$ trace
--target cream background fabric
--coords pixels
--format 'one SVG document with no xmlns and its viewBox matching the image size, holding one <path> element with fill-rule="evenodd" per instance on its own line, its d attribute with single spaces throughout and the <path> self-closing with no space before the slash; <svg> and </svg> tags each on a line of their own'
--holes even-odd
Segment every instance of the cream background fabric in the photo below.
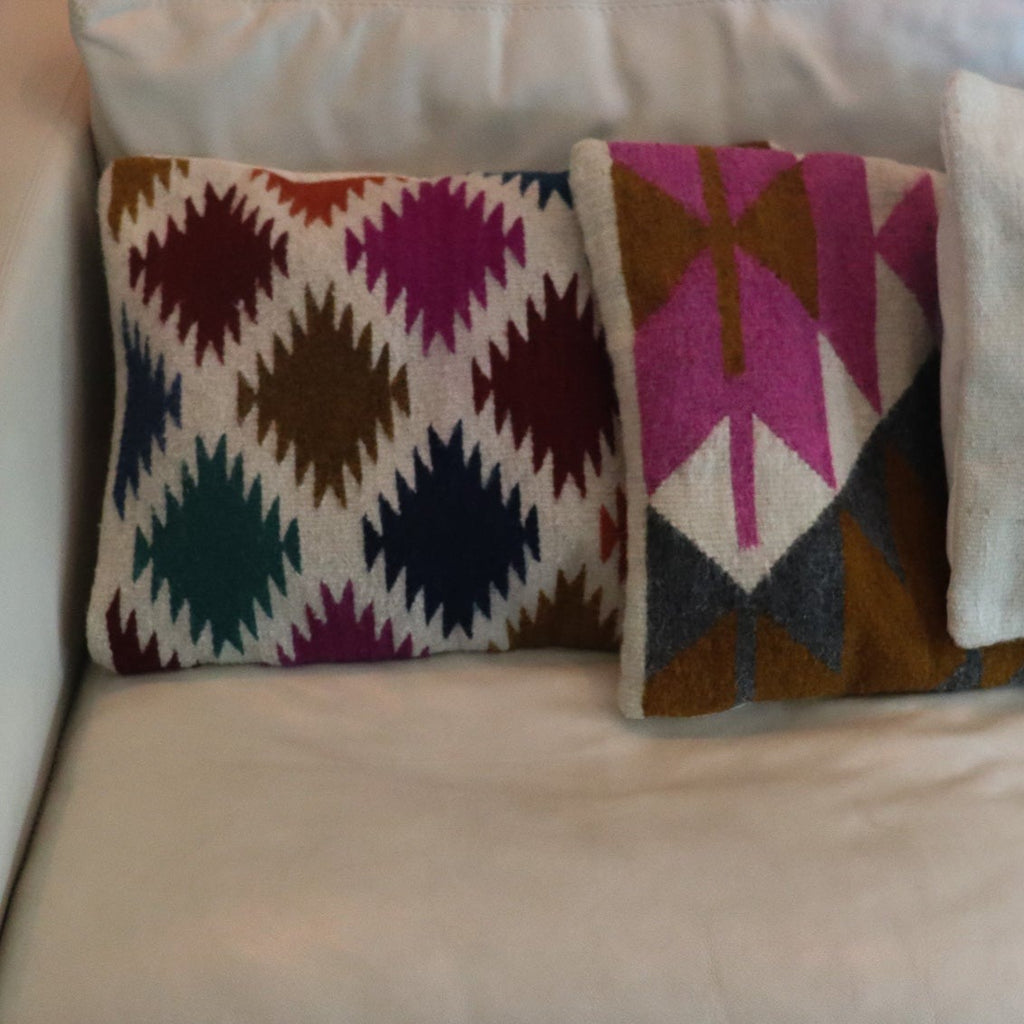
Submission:
<svg viewBox="0 0 1024 1024">
<path fill-rule="evenodd" d="M 96 668 L 88 674 L 0 954 L 0 1019 L 6 1024 L 273 1024 L 300 1022 L 677 1024 L 752 1021 L 762 1024 L 995 1024 L 1024 1018 L 1024 930 L 1024 692 L 751 706 L 701 721 L 626 723 L 615 710 L 616 659 L 598 655 L 526 652 L 499 656 L 449 655 L 418 663 L 283 671 L 225 667 L 124 682 Z"/>
<path fill-rule="evenodd" d="M 93 120 L 103 161 L 139 152 L 205 155 L 297 170 L 388 170 L 420 175 L 507 168 L 564 170 L 574 141 L 590 136 L 717 144 L 769 137 L 788 149 L 850 151 L 939 167 L 938 119 L 943 80 L 958 66 L 1024 85 L 1021 68 L 1024 25 L 1018 0 L 808 0 L 418 0 L 372 4 L 334 0 L 70 0 L 74 31 L 91 73 Z"/>
<path fill-rule="evenodd" d="M 942 367 L 943 435 L 950 489 L 947 545 L 951 564 L 948 610 L 951 636 L 964 647 L 1024 637 L 1024 179 L 1024 93 L 988 81 L 975 74 L 962 73 L 953 78 L 946 98 L 943 141 L 949 171 L 949 200 L 941 211 L 938 249 L 941 304 L 945 330 Z"/>
<path fill-rule="evenodd" d="M 570 162 L 570 178 L 596 293 L 600 298 L 620 407 L 627 517 L 627 560 L 620 657 L 619 708 L 628 719 L 644 719 L 643 700 L 648 607 L 646 526 L 648 503 L 643 467 L 640 407 L 632 349 L 635 331 L 622 272 L 619 232 L 614 214 L 615 204 L 611 178 L 612 159 L 608 145 L 594 140 L 582 140 L 573 147 Z M 633 452 L 633 457 L 625 458 L 625 451 Z"/>
</svg>

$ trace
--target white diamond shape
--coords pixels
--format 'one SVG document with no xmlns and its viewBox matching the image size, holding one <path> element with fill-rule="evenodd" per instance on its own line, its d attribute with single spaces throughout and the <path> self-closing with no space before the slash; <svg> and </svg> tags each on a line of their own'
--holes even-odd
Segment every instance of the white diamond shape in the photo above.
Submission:
<svg viewBox="0 0 1024 1024">
<path fill-rule="evenodd" d="M 881 418 L 858 388 L 824 336 L 818 336 L 828 427 L 837 486 L 834 490 L 785 443 L 756 417 L 754 421 L 755 485 L 759 545 L 745 549 L 738 546 L 730 464 L 730 420 L 723 419 L 693 456 L 678 467 L 651 496 L 650 504 L 750 593 L 799 537 L 813 525 L 843 487 L 863 447 Z"/>
</svg>

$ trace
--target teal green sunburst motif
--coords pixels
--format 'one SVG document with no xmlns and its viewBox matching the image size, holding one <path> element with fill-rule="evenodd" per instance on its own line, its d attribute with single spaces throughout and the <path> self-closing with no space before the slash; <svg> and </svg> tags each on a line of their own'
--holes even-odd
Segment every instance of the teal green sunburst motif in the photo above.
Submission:
<svg viewBox="0 0 1024 1024">
<path fill-rule="evenodd" d="M 189 605 L 191 639 L 195 643 L 208 622 L 211 627 L 215 655 L 219 655 L 225 640 L 242 652 L 241 624 L 256 638 L 255 602 L 270 616 L 270 580 L 285 594 L 284 556 L 296 571 L 302 571 L 297 521 L 291 520 L 282 539 L 279 504 L 276 498 L 263 518 L 261 478 L 257 476 L 246 496 L 242 455 L 235 457 L 229 473 L 226 436 L 221 437 L 211 458 L 201 438 L 196 439 L 197 476 L 194 480 L 186 462 L 182 464 L 180 501 L 168 488 L 165 493 L 166 516 L 164 524 L 152 513 L 151 539 L 136 529 L 133 576 L 136 581 L 152 562 L 151 598 L 154 602 L 165 579 L 168 583 L 172 618 L 176 621 L 185 600 Z"/>
</svg>

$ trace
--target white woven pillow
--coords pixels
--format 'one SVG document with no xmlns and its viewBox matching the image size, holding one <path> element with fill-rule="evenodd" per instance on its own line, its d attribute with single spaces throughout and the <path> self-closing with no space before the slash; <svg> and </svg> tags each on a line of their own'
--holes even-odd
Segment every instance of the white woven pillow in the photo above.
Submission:
<svg viewBox="0 0 1024 1024">
<path fill-rule="evenodd" d="M 944 144 L 949 171 L 949 200 L 942 209 L 939 234 L 940 293 L 945 331 L 943 350 L 943 429 L 950 486 L 948 545 L 951 567 L 948 610 L 951 635 L 964 647 L 1024 637 L 1024 94 L 965 72 L 952 80 L 944 113 Z"/>
</svg>

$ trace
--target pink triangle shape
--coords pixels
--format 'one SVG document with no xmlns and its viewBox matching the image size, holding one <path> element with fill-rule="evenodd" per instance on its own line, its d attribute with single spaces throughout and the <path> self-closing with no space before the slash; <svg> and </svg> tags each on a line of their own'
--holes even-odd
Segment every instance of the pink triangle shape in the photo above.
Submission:
<svg viewBox="0 0 1024 1024">
<path fill-rule="evenodd" d="M 703 196 L 703 189 L 696 147 L 654 143 L 632 143 L 614 142 L 609 144 L 609 150 L 613 160 L 628 167 L 683 205 L 686 210 L 706 223 L 709 219 Z"/>
<path fill-rule="evenodd" d="M 715 151 L 721 172 L 730 216 L 735 223 L 750 204 L 762 193 L 764 188 L 780 173 L 798 163 L 795 154 L 780 150 L 745 148 L 723 148 Z"/>
<path fill-rule="evenodd" d="M 803 176 L 816 227 L 818 259 L 819 323 L 831 346 L 862 393 L 878 413 L 882 408 L 876 342 L 877 295 L 875 269 L 875 244 L 865 160 L 861 157 L 843 154 L 811 154 L 803 160 Z"/>
<path fill-rule="evenodd" d="M 894 209 L 878 234 L 876 242 L 878 252 L 918 301 L 933 331 L 938 326 L 939 310 L 936 260 L 937 210 L 932 179 L 926 173 L 904 196 Z"/>
</svg>

